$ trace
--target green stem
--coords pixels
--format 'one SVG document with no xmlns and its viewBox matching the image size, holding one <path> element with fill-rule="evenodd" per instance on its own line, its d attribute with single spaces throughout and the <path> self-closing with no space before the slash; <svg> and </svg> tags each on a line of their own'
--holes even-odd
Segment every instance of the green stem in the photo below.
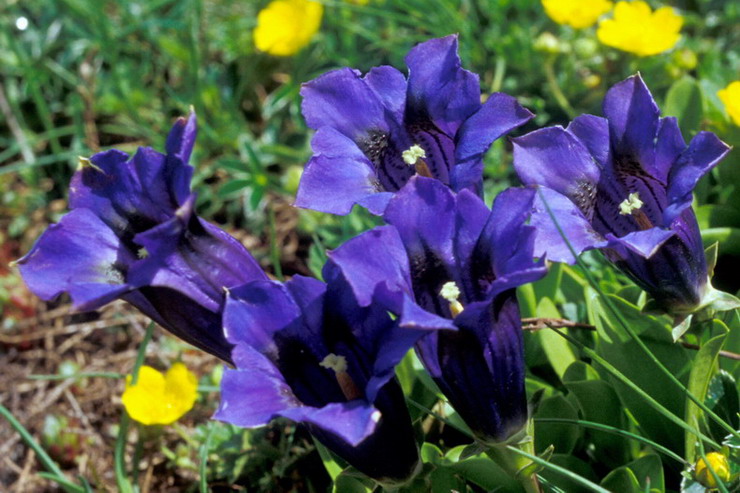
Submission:
<svg viewBox="0 0 740 493">
<path fill-rule="evenodd" d="M 555 99 L 558 104 L 568 116 L 572 120 L 577 114 L 569 102 L 567 98 L 561 89 L 554 69 L 555 55 L 552 55 L 546 59 L 544 66 L 544 70 L 547 82 L 549 87 L 552 92 Z"/>
<path fill-rule="evenodd" d="M 534 472 L 527 477 L 523 477 L 521 473 L 524 469 L 531 465 L 532 461 L 525 456 L 518 454 L 512 454 L 510 450 L 512 448 L 519 450 L 519 445 L 515 446 L 511 446 L 504 444 L 497 444 L 490 447 L 486 450 L 486 454 L 490 458 L 510 475 L 518 480 L 523 487 L 526 493 L 542 493 L 541 487 Z"/>
</svg>

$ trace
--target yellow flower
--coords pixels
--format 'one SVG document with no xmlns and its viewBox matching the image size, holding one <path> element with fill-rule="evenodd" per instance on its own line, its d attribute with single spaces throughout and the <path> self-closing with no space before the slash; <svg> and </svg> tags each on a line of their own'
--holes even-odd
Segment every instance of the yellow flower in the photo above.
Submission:
<svg viewBox="0 0 740 493">
<path fill-rule="evenodd" d="M 307 45 L 319 29 L 323 12 L 323 6 L 319 3 L 308 0 L 275 0 L 268 4 L 257 16 L 257 25 L 253 34 L 256 47 L 260 50 L 275 56 L 288 56 L 293 55 Z"/>
<path fill-rule="evenodd" d="M 548 16 L 554 21 L 559 24 L 569 25 L 574 28 L 579 29 L 586 28 L 594 25 L 600 16 L 610 11 L 613 5 L 611 1 L 607 0 L 542 0 L 542 4 Z"/>
<path fill-rule="evenodd" d="M 648 4 L 641 0 L 636 0 L 631 2 L 619 1 L 616 5 L 613 19 L 607 19 L 600 22 L 597 34 L 598 39 L 604 44 L 640 56 L 648 56 L 658 54 L 673 48 L 680 38 L 680 31 L 684 19 L 670 7 L 662 7 L 653 12 Z"/>
<path fill-rule="evenodd" d="M 717 92 L 718 96 L 724 105 L 729 116 L 736 125 L 740 126 L 740 81 L 733 81 L 724 89 Z"/>
<path fill-rule="evenodd" d="M 122 396 L 122 402 L 131 418 L 145 425 L 170 424 L 176 421 L 192 408 L 197 396 L 197 378 L 181 363 L 175 363 L 164 375 L 152 367 L 144 366 L 140 367 L 138 380 L 135 385 L 131 385 L 131 375 L 127 376 L 126 388 Z"/>
<path fill-rule="evenodd" d="M 728 482 L 732 476 L 727 458 L 723 454 L 716 452 L 711 452 L 706 454 L 706 458 L 717 476 L 722 482 Z M 710 488 L 716 488 L 718 485 L 714 476 L 709 469 L 703 458 L 700 458 L 696 464 L 696 470 L 695 472 L 697 481 L 703 485 Z"/>
</svg>

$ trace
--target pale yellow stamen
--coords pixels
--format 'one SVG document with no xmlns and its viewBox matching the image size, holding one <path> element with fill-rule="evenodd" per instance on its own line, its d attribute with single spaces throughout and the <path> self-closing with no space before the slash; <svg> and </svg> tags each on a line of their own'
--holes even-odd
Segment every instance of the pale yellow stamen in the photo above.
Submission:
<svg viewBox="0 0 740 493">
<path fill-rule="evenodd" d="M 458 300 L 461 294 L 460 290 L 457 285 L 453 281 L 449 281 L 443 285 L 440 291 L 440 296 L 449 302 L 450 311 L 454 317 L 460 314 L 463 310 L 463 306 Z"/>
<path fill-rule="evenodd" d="M 402 152 L 402 157 L 404 162 L 410 166 L 415 165 L 419 159 L 426 158 L 426 154 L 423 148 L 417 144 L 413 144 L 409 149 Z"/>
<path fill-rule="evenodd" d="M 340 388 L 345 397 L 349 401 L 362 397 L 362 393 L 353 380 L 347 371 L 348 366 L 346 358 L 343 356 L 330 353 L 318 364 L 325 368 L 333 370 Z"/>
<path fill-rule="evenodd" d="M 333 354 L 335 353 L 330 353 L 318 364 L 325 368 L 330 369 L 338 373 L 341 372 L 346 372 L 347 368 L 347 362 L 344 356 Z"/>
<path fill-rule="evenodd" d="M 644 204 L 640 198 L 638 192 L 634 192 L 629 194 L 628 198 L 619 204 L 620 214 L 623 215 L 631 215 L 635 211 L 640 210 Z"/>
<path fill-rule="evenodd" d="M 149 253 L 147 249 L 143 247 L 138 250 L 137 255 L 139 259 L 143 259 L 148 257 L 149 255 Z"/>
</svg>

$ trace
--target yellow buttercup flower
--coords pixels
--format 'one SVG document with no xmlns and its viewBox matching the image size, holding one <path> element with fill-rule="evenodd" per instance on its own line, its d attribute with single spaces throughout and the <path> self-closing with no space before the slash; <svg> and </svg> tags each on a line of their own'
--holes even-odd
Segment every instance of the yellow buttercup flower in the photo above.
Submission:
<svg viewBox="0 0 740 493">
<path fill-rule="evenodd" d="M 721 90 L 717 93 L 731 119 L 736 125 L 740 126 L 740 81 L 733 81 L 726 88 Z"/>
<path fill-rule="evenodd" d="M 670 7 L 662 7 L 653 12 L 648 4 L 641 0 L 630 1 L 619 1 L 615 6 L 613 18 L 601 21 L 597 33 L 597 37 L 603 44 L 641 56 L 649 56 L 661 53 L 674 47 L 680 38 L 680 31 L 684 19 Z"/>
<path fill-rule="evenodd" d="M 309 0 L 275 0 L 268 4 L 257 16 L 257 25 L 253 34 L 256 47 L 260 50 L 275 56 L 292 56 L 308 44 L 319 29 L 323 12 L 323 6 L 319 3 Z"/>
<path fill-rule="evenodd" d="M 170 424 L 176 421 L 192 408 L 196 399 L 198 385 L 196 376 L 181 363 L 175 363 L 164 375 L 152 367 L 142 366 L 139 371 L 138 379 L 136 385 L 131 385 L 131 375 L 127 376 L 126 388 L 122 396 L 122 402 L 131 418 L 145 425 Z"/>
<path fill-rule="evenodd" d="M 607 0 L 542 0 L 542 4 L 547 15 L 558 24 L 567 25 L 577 29 L 587 28 L 595 24 L 600 16 L 610 11 L 613 5 L 611 1 Z"/>
<path fill-rule="evenodd" d="M 718 478 L 724 483 L 729 482 L 731 477 L 731 473 L 727 457 L 720 453 L 716 452 L 711 452 L 706 454 L 706 458 Z M 697 480 L 703 485 L 710 488 L 717 488 L 718 484 L 714 476 L 708 468 L 704 458 L 700 458 L 697 462 L 695 472 Z"/>
</svg>

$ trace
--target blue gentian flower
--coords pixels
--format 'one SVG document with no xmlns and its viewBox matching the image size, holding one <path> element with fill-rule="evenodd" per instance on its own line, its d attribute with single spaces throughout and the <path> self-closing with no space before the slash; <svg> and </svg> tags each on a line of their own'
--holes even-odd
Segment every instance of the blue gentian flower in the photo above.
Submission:
<svg viewBox="0 0 740 493">
<path fill-rule="evenodd" d="M 524 184 L 539 186 L 540 193 L 532 223 L 538 228 L 535 255 L 547 255 L 547 259 L 573 263 L 575 259 L 552 221 L 548 207 L 577 253 L 594 248 L 603 249 L 606 257 L 627 274 L 653 298 L 652 306 L 679 317 L 707 304 L 715 295 L 709 284 L 707 266 L 697 221 L 691 206 L 692 192 L 700 178 L 719 162 L 728 151 L 728 147 L 710 132 L 699 132 L 687 147 L 674 117 L 661 117 L 655 101 L 640 76 L 636 75 L 617 84 L 608 91 L 603 104 L 604 118 L 591 115 L 578 116 L 566 129 L 558 126 L 538 130 L 514 140 L 514 166 Z"/>
<path fill-rule="evenodd" d="M 360 204 L 375 214 L 381 214 L 391 196 L 416 174 L 436 178 L 456 191 L 470 189 L 480 194 L 482 190 L 482 157 L 493 141 L 532 118 L 532 114 L 518 104 L 514 98 L 502 93 L 491 94 L 482 105 L 478 75 L 462 69 L 457 52 L 457 36 L 449 36 L 421 43 L 408 53 L 406 60 L 409 71 L 408 78 L 395 68 L 384 66 L 374 68 L 363 77 L 358 71 L 346 68 L 329 72 L 305 84 L 302 89 L 304 115 L 309 127 L 318 130 L 312 141 L 314 155 L 308 163 L 300 183 L 296 201 L 297 206 L 337 214 L 347 214 L 354 204 Z"/>
<path fill-rule="evenodd" d="M 349 241 L 330 255 L 331 260 L 341 269 L 359 299 L 368 299 L 373 293 L 368 287 L 382 281 L 383 290 L 375 290 L 376 301 L 398 315 L 400 327 L 438 329 L 423 337 L 416 345 L 417 354 L 450 403 L 481 440 L 492 443 L 502 442 L 522 429 L 527 419 L 522 329 L 515 287 L 542 278 L 546 271 L 543 261 L 533 262 L 533 228 L 524 224 L 531 210 L 535 191 L 526 189 L 509 189 L 498 196 L 491 211 L 478 196 L 467 190 L 456 194 L 437 180 L 415 176 L 388 204 L 383 218 L 389 225 L 376 228 Z"/>
<path fill-rule="evenodd" d="M 418 450 L 402 390 L 394 378 L 394 367 L 425 331 L 401 329 L 382 306 L 370 299 L 363 305 L 355 298 L 339 270 L 329 263 L 323 273 L 329 284 L 297 275 L 287 282 L 255 281 L 229 291 L 224 316 L 224 328 L 228 340 L 235 345 L 233 357 L 237 369 L 225 371 L 221 385 L 221 404 L 214 418 L 240 426 L 253 427 L 264 425 L 275 417 L 285 417 L 305 424 L 311 433 L 331 450 L 363 473 L 386 484 L 402 483 L 416 473 L 419 466 Z"/>
<path fill-rule="evenodd" d="M 166 155 L 149 148 L 139 148 L 133 157 L 116 150 L 105 151 L 83 160 L 71 183 L 69 200 L 71 211 L 46 230 L 27 254 L 17 261 L 22 276 L 33 293 L 48 301 L 65 292 L 69 294 L 76 310 L 94 310 L 115 299 L 124 299 L 176 336 L 226 361 L 230 361 L 231 345 L 226 341 L 221 328 L 221 313 L 225 298 L 224 289 L 266 277 L 256 261 L 239 242 L 217 227 L 196 216 L 193 211 L 195 195 L 190 192 L 189 183 L 194 169 L 188 164 L 196 135 L 196 115 L 176 120 L 166 142 Z"/>
</svg>

